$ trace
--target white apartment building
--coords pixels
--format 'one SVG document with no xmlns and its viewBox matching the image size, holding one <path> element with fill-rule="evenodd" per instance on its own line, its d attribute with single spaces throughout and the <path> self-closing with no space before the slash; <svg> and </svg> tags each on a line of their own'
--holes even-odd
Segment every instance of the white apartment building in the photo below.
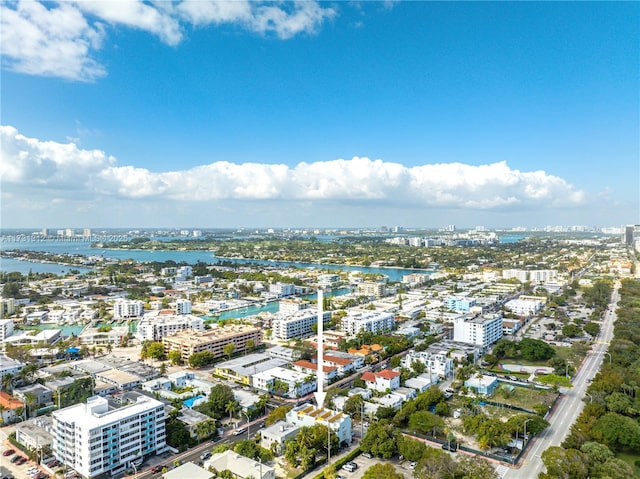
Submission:
<svg viewBox="0 0 640 479">
<path fill-rule="evenodd" d="M 119 299 L 114 302 L 113 308 L 113 315 L 114 319 L 130 318 L 142 316 L 143 312 L 144 304 L 141 300 L 133 300 Z"/>
<path fill-rule="evenodd" d="M 352 429 L 351 418 L 347 415 L 330 409 L 320 408 L 305 403 L 292 409 L 286 414 L 285 419 L 287 423 L 300 427 L 321 424 L 329 428 L 332 434 L 336 434 L 340 444 L 345 445 L 351 444 L 352 440 Z"/>
<path fill-rule="evenodd" d="M 289 316 L 285 316 L 278 314 L 276 318 L 272 320 L 272 336 L 277 339 L 286 340 L 296 338 L 304 338 L 313 334 L 313 325 L 317 324 L 317 320 L 318 316 L 316 311 L 312 309 L 303 309 Z M 323 321 L 326 322 L 330 320 L 331 312 L 323 312 Z"/>
<path fill-rule="evenodd" d="M 11 315 L 15 313 L 15 305 L 16 303 L 14 298 L 0 298 L 0 318 Z"/>
<path fill-rule="evenodd" d="M 518 299 L 514 299 L 509 301 L 504 304 L 505 309 L 506 309 L 517 315 L 522 316 L 530 316 L 535 314 L 542 309 L 544 304 L 541 300 Z"/>
<path fill-rule="evenodd" d="M 77 404 L 52 413 L 53 423 L 52 433 L 53 439 L 52 449 L 55 456 L 59 461 L 75 470 L 84 477 L 95 477 L 104 473 L 117 474 L 122 472 L 132 464 L 139 464 L 147 456 L 161 453 L 166 449 L 165 414 L 164 406 L 160 401 L 144 396 L 139 396 L 135 402 L 112 410 L 105 398 L 95 396 L 88 399 L 86 404 Z"/>
<path fill-rule="evenodd" d="M 197 331 L 204 331 L 204 320 L 196 316 L 189 314 L 179 316 L 171 315 L 146 315 L 138 323 L 135 337 L 141 341 L 149 340 L 150 341 L 160 341 L 165 337 L 183 330 L 190 329 Z"/>
<path fill-rule="evenodd" d="M 357 335 L 361 331 L 371 332 L 375 333 L 392 331 L 394 327 L 394 319 L 392 314 L 383 312 L 369 311 L 351 311 L 348 315 L 343 318 L 341 322 L 341 330 L 351 336 Z"/>
<path fill-rule="evenodd" d="M 454 322 L 454 341 L 463 343 L 467 343 L 479 346 L 484 350 L 502 338 L 503 331 L 502 326 L 502 314 L 488 314 L 490 315 L 478 316 L 470 319 L 458 318 Z"/>
<path fill-rule="evenodd" d="M 528 281 L 528 271 L 524 270 L 516 269 L 506 269 L 508 270 L 503 270 L 502 275 L 503 279 L 510 279 L 514 278 L 523 283 Z"/>
<path fill-rule="evenodd" d="M 435 353 L 427 350 L 418 352 L 414 350 L 409 350 L 403 358 L 401 362 L 401 366 L 408 369 L 411 369 L 414 362 L 419 362 L 425 365 L 425 374 L 429 375 L 432 379 L 439 377 L 443 379 L 447 379 L 453 375 L 454 364 L 453 363 L 453 359 L 447 356 L 446 351 L 442 351 Z"/>
<path fill-rule="evenodd" d="M 308 301 L 301 300 L 297 298 L 292 299 L 284 299 L 279 302 L 279 314 L 284 315 L 291 315 L 296 313 L 299 311 L 308 309 L 311 307 L 311 303 Z"/>
<path fill-rule="evenodd" d="M 365 296 L 379 298 L 386 295 L 386 284 L 381 282 L 365 281 L 357 285 L 358 293 Z"/>
<path fill-rule="evenodd" d="M 0 343 L 3 343 L 7 338 L 13 334 L 14 326 L 14 321 L 11 319 L 0 319 Z"/>
<path fill-rule="evenodd" d="M 532 283 L 541 284 L 555 279 L 557 275 L 557 270 L 533 270 L 529 272 L 529 278 Z"/>
<path fill-rule="evenodd" d="M 191 314 L 192 310 L 192 302 L 187 299 L 177 299 L 174 303 L 174 309 L 177 315 L 182 315 Z"/>
<path fill-rule="evenodd" d="M 284 396 L 291 398 L 299 398 L 317 390 L 317 381 L 315 376 L 280 367 L 277 367 L 258 373 L 252 376 L 253 387 L 271 393 L 276 392 L 276 381 L 281 385 L 286 385 L 287 391 L 282 391 Z"/>
<path fill-rule="evenodd" d="M 295 290 L 296 288 L 294 284 L 290 284 L 277 282 L 269 285 L 269 292 L 275 294 L 279 297 L 291 296 L 295 294 Z"/>
</svg>

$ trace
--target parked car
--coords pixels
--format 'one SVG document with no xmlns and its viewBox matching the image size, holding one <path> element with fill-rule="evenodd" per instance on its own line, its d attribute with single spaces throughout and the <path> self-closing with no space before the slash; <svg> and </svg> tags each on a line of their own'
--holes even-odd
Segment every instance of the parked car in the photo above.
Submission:
<svg viewBox="0 0 640 479">
<path fill-rule="evenodd" d="M 16 451 L 13 449 L 8 449 L 3 452 L 3 456 L 9 456 L 15 453 Z"/>
<path fill-rule="evenodd" d="M 11 463 L 16 463 L 21 457 L 22 456 L 16 455 L 10 459 Z"/>
<path fill-rule="evenodd" d="M 358 467 L 358 465 L 354 462 L 348 462 L 342 466 L 342 469 L 349 472 L 354 472 Z"/>
<path fill-rule="evenodd" d="M 18 459 L 15 463 L 15 464 L 20 465 L 24 464 L 27 460 L 27 459 L 21 456 L 20 455 Z"/>
<path fill-rule="evenodd" d="M 361 455 L 364 457 L 370 459 L 373 457 L 371 453 L 367 452 L 365 452 Z"/>
<path fill-rule="evenodd" d="M 157 465 L 151 468 L 151 472 L 152 474 L 156 474 L 162 471 L 162 465 Z"/>
</svg>

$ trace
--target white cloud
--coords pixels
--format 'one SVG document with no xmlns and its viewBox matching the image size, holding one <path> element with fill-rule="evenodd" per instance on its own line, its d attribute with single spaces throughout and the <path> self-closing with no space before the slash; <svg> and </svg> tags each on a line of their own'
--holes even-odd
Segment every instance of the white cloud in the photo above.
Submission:
<svg viewBox="0 0 640 479">
<path fill-rule="evenodd" d="M 186 204 L 210 203 L 219 205 L 229 201 L 265 201 L 299 203 L 307 201 L 317 204 L 330 202 L 396 205 L 421 208 L 452 208 L 472 210 L 492 210 L 569 207 L 585 205 L 586 195 L 565 180 L 542 171 L 523 172 L 510 168 L 505 161 L 478 166 L 459 163 L 431 164 L 409 167 L 400 164 L 356 157 L 350 160 L 342 159 L 311 163 L 302 162 L 295 166 L 250 163 L 240 164 L 217 162 L 181 171 L 157 172 L 131 166 L 118 166 L 114 158 L 99 150 L 85 150 L 72 143 L 65 144 L 28 138 L 9 125 L 0 128 L 2 142 L 0 171 L 3 181 L 3 189 L 10 194 L 28 188 L 32 197 L 54 195 L 61 189 L 67 189 L 67 196 L 77 194 L 78 198 L 95 197 L 136 200 L 139 205 L 149 201 L 182 202 Z"/>
<path fill-rule="evenodd" d="M 242 0 L 186 0 L 175 2 L 157 1 L 153 3 L 136 0 L 84 0 L 73 2 L 42 3 L 34 0 L 14 0 L 3 2 L 0 6 L 0 30 L 2 34 L 1 52 L 4 66 L 17 72 L 34 75 L 49 76 L 81 81 L 93 81 L 105 75 L 106 69 L 94 59 L 105 40 L 105 26 L 117 27 L 122 26 L 143 30 L 157 36 L 164 43 L 174 46 L 181 42 L 186 27 L 226 24 L 236 24 L 245 29 L 262 34 L 273 34 L 282 39 L 288 39 L 301 33 L 314 33 L 326 19 L 334 17 L 336 12 L 333 8 L 323 7 L 315 0 L 288 2 L 265 2 Z"/>
<path fill-rule="evenodd" d="M 27 0 L 22 0 L 16 3 L 5 2 L 0 5 L 0 30 L 2 34 L 1 52 L 4 65 L 15 71 L 27 74 L 58 77 L 74 80 L 90 81 L 105 75 L 104 67 L 91 58 L 91 53 L 100 48 L 103 38 L 103 29 L 100 23 L 90 24 L 77 9 L 70 4 L 63 3 L 53 8 L 49 9 L 40 3 Z"/>
</svg>

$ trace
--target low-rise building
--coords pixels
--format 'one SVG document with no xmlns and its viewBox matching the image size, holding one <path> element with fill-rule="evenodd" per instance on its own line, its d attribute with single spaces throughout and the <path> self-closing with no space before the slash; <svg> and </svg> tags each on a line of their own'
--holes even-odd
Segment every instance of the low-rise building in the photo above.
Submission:
<svg viewBox="0 0 640 479">
<path fill-rule="evenodd" d="M 42 416 L 22 422 L 15 426 L 16 441 L 32 451 L 40 451 L 44 448 L 50 448 L 53 442 L 52 429 L 52 419 L 48 416 Z"/>
<path fill-rule="evenodd" d="M 365 383 L 368 388 L 381 392 L 392 391 L 400 387 L 400 373 L 388 369 L 377 372 L 365 372 L 361 378 Z"/>
<path fill-rule="evenodd" d="M 498 385 L 498 381 L 496 377 L 489 376 L 485 375 L 480 375 L 474 376 L 465 381 L 464 385 L 471 390 L 477 394 L 486 395 L 490 395 L 497 389 Z"/>
<path fill-rule="evenodd" d="M 288 423 L 293 424 L 299 427 L 321 424 L 329 428 L 333 434 L 337 435 L 340 444 L 345 445 L 351 444 L 352 440 L 352 426 L 351 419 L 348 415 L 335 411 L 329 409 L 321 408 L 308 404 L 303 404 L 288 411 L 285 418 Z"/>
<path fill-rule="evenodd" d="M 262 345 L 262 329 L 252 326 L 232 324 L 232 325 L 214 327 L 210 330 L 206 330 L 201 332 L 191 331 L 182 331 L 170 336 L 164 337 L 162 341 L 164 345 L 167 355 L 170 351 L 179 351 L 183 361 L 187 362 L 190 356 L 198 352 L 208 351 L 212 353 L 215 359 L 226 355 L 224 347 L 229 344 L 233 344 L 236 351 L 243 351 Z"/>
<path fill-rule="evenodd" d="M 128 326 L 105 327 L 98 328 L 92 327 L 85 328 L 78 337 L 81 345 L 92 345 L 96 346 L 101 345 L 109 345 L 116 346 L 121 344 L 124 338 L 128 335 L 129 331 Z"/>
<path fill-rule="evenodd" d="M 276 367 L 252 376 L 254 388 L 291 398 L 298 398 L 316 391 L 317 387 L 316 377 L 296 371 L 280 367 Z"/>
<path fill-rule="evenodd" d="M 450 378 L 453 374 L 453 367 L 454 369 L 453 359 L 447 356 L 447 351 L 438 351 L 436 354 L 429 350 L 421 351 L 409 350 L 406 355 L 402 358 L 401 364 L 403 368 L 412 369 L 413 363 L 418 362 L 424 365 L 427 374 L 445 379 Z"/>
<path fill-rule="evenodd" d="M 187 478 L 192 479 L 212 479 L 216 477 L 214 473 L 205 468 L 199 466 L 191 462 L 187 462 L 175 468 L 163 473 L 163 479 L 183 479 Z"/>
<path fill-rule="evenodd" d="M 298 371 L 307 375 L 317 375 L 318 369 L 318 365 L 308 360 L 299 360 L 292 363 L 291 364 L 294 370 Z M 338 368 L 334 366 L 328 366 L 324 365 L 322 369 L 323 369 L 323 379 L 326 384 L 337 378 L 338 374 Z"/>
<path fill-rule="evenodd" d="M 204 319 L 190 314 L 175 315 L 157 314 L 150 315 L 146 314 L 138 323 L 135 337 L 141 341 L 160 341 L 165 337 L 184 330 L 190 329 L 196 331 L 204 331 Z"/>
<path fill-rule="evenodd" d="M 23 417 L 25 413 L 25 402 L 20 401 L 4 391 L 0 391 L 0 414 L 4 424 L 9 424 Z"/>
<path fill-rule="evenodd" d="M 392 314 L 383 312 L 369 311 L 350 311 L 341 321 L 341 330 L 351 336 L 355 336 L 362 331 L 375 333 L 388 332 L 392 331 L 394 327 L 394 319 Z"/>
<path fill-rule="evenodd" d="M 272 321 L 272 334 L 275 339 L 286 340 L 298 338 L 305 338 L 313 335 L 313 326 L 317 325 L 318 317 L 317 312 L 311 309 L 304 309 L 289 315 L 284 315 L 278 314 Z M 331 312 L 323 312 L 323 320 L 326 324 L 331 318 Z"/>
<path fill-rule="evenodd" d="M 241 479 L 275 479 L 275 470 L 271 467 L 267 465 L 236 453 L 230 450 L 224 452 L 215 454 L 209 459 L 204 462 L 203 466 L 208 469 L 212 468 L 217 471 L 230 471 L 234 478 Z M 182 479 L 186 477 L 193 477 L 181 475 L 171 479 Z"/>
<path fill-rule="evenodd" d="M 23 368 L 25 364 L 21 362 L 8 357 L 4 354 L 0 353 L 0 378 L 1 378 L 7 375 L 14 376 L 18 374 Z"/>
<path fill-rule="evenodd" d="M 265 449 L 274 452 L 275 455 L 279 455 L 283 452 L 285 440 L 286 441 L 294 438 L 300 429 L 299 427 L 284 421 L 279 421 L 274 424 L 261 430 L 260 431 L 261 439 L 260 446 Z"/>
<path fill-rule="evenodd" d="M 251 385 L 251 380 L 252 376 L 258 373 L 266 371 L 275 367 L 281 367 L 287 364 L 287 360 L 273 358 L 265 353 L 254 353 L 227 361 L 219 363 L 215 366 L 214 374 L 246 385 Z"/>
</svg>

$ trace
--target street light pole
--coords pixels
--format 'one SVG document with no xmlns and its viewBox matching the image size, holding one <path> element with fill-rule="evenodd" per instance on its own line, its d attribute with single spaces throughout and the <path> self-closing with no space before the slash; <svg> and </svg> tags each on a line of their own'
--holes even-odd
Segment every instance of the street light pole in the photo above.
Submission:
<svg viewBox="0 0 640 479">
<path fill-rule="evenodd" d="M 612 358 L 611 354 L 605 351 L 604 354 L 608 355 L 609 357 L 609 364 L 613 363 L 612 362 Z"/>
<path fill-rule="evenodd" d="M 585 395 L 589 396 L 590 402 L 591 403 L 592 403 L 592 399 L 593 399 L 591 394 L 590 394 L 586 392 L 585 391 Z"/>
</svg>

